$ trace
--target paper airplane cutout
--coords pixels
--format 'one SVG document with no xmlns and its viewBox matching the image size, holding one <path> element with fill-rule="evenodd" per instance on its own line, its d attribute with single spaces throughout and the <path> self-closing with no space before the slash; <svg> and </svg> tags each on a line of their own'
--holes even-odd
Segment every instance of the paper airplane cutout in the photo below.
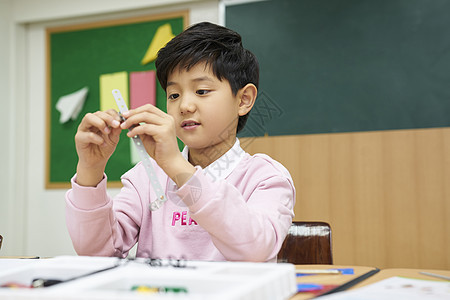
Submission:
<svg viewBox="0 0 450 300">
<path fill-rule="evenodd" d="M 64 96 L 59 98 L 56 104 L 56 109 L 61 113 L 59 121 L 61 123 L 65 123 L 71 119 L 74 120 L 77 118 L 84 104 L 89 90 L 87 86 L 75 92 Z"/>
<path fill-rule="evenodd" d="M 141 62 L 142 65 L 148 64 L 156 59 L 158 51 L 168 43 L 171 39 L 175 37 L 175 35 L 173 35 L 171 25 L 168 23 L 159 27 L 156 32 L 155 35 L 152 40 L 148 49 Z"/>
</svg>

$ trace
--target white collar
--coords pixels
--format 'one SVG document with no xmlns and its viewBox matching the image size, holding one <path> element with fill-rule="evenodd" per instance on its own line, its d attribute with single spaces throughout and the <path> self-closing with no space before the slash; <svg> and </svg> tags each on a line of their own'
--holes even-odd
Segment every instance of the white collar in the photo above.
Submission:
<svg viewBox="0 0 450 300">
<path fill-rule="evenodd" d="M 236 141 L 232 148 L 229 150 L 219 158 L 205 168 L 203 169 L 204 173 L 209 175 L 212 181 L 221 180 L 225 179 L 236 167 L 240 162 L 245 155 L 245 151 L 240 147 L 240 143 L 238 138 L 236 138 Z M 182 152 L 183 157 L 188 161 L 188 152 L 189 150 L 187 146 L 185 146 Z"/>
</svg>

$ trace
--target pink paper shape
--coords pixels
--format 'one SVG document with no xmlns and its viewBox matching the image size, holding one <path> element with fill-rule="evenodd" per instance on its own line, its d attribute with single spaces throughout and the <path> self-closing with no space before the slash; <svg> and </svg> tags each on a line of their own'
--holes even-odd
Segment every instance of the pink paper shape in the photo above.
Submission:
<svg viewBox="0 0 450 300">
<path fill-rule="evenodd" d="M 149 103 L 156 106 L 156 76 L 155 71 L 144 71 L 140 72 L 130 72 L 130 108 L 133 109 Z"/>
</svg>

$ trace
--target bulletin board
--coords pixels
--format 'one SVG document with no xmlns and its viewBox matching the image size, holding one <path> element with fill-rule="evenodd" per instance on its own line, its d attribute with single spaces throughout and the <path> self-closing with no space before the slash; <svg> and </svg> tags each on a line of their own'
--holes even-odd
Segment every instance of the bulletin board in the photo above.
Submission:
<svg viewBox="0 0 450 300">
<path fill-rule="evenodd" d="M 257 114 L 250 114 L 256 120 L 263 115 L 259 124 L 264 125 L 264 130 L 252 130 L 259 135 L 289 135 L 446 127 L 450 127 L 450 1 L 394 0 L 268 0 L 226 6 L 226 26 L 240 33 L 245 47 L 256 55 L 260 63 L 260 79 L 259 92 L 263 92 L 266 98 L 279 105 L 281 112 L 275 119 L 271 110 L 263 109 Z"/>
<path fill-rule="evenodd" d="M 170 24 L 173 35 L 180 34 L 188 25 L 188 11 L 181 11 L 172 13 L 144 16 L 140 17 L 54 28 L 48 28 L 46 33 L 47 43 L 47 123 L 46 162 L 46 188 L 69 188 L 71 177 L 75 174 L 78 158 L 76 152 L 74 138 L 79 124 L 85 113 L 98 111 L 100 107 L 99 99 L 100 89 L 99 79 L 101 75 L 119 72 L 135 72 L 156 70 L 154 61 L 146 64 L 141 63 L 158 28 L 166 24 Z M 116 150 L 108 162 L 105 172 L 108 177 L 108 186 L 121 186 L 120 176 L 132 167 L 130 156 L 129 139 L 123 130 Z M 61 112 L 56 109 L 57 102 L 62 96 L 70 94 L 84 87 L 88 87 L 88 93 L 80 112 L 77 117 L 64 123 L 60 122 Z M 156 79 L 156 106 L 166 112 L 166 95 Z"/>
</svg>

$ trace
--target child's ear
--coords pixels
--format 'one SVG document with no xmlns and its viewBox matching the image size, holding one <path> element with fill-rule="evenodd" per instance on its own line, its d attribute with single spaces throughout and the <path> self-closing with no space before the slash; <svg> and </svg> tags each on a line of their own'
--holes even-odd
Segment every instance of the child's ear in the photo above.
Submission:
<svg viewBox="0 0 450 300">
<path fill-rule="evenodd" d="M 239 105 L 239 115 L 242 116 L 247 114 L 252 108 L 255 102 L 257 95 L 257 89 L 255 85 L 251 83 L 249 83 L 238 91 L 239 99 L 240 100 Z"/>
</svg>

